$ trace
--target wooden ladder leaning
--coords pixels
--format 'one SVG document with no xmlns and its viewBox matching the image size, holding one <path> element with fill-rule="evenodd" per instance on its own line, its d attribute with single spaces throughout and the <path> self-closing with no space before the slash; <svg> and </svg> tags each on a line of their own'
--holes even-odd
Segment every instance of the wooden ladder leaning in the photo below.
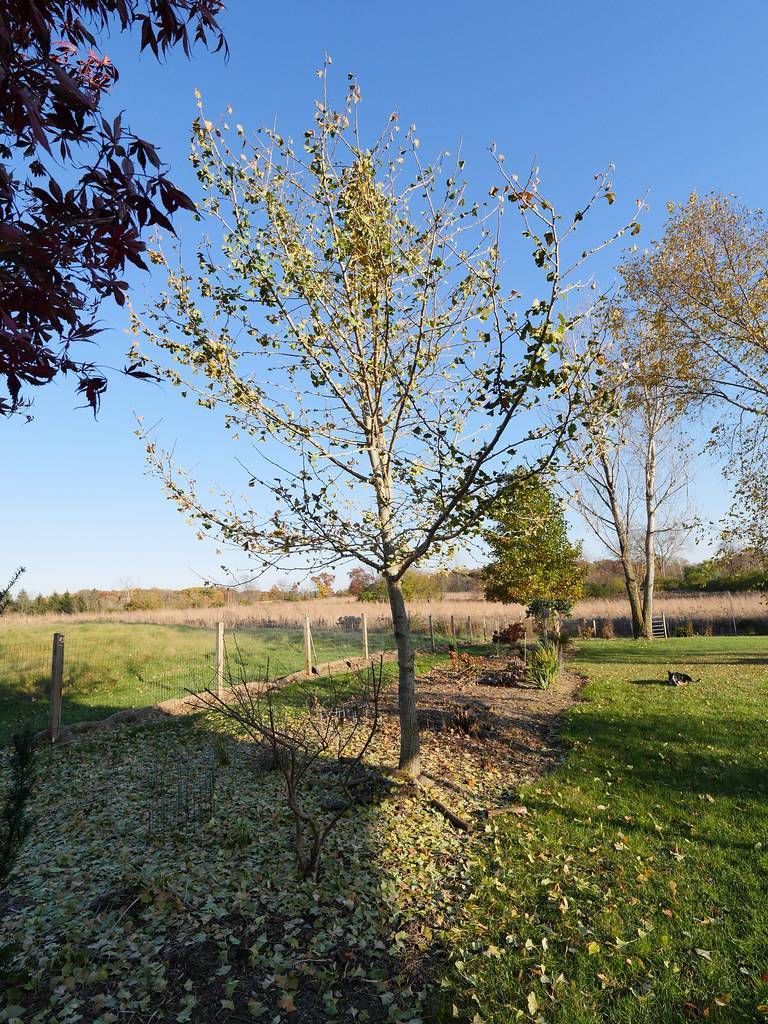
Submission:
<svg viewBox="0 0 768 1024">
<path fill-rule="evenodd" d="M 652 617 L 652 635 L 654 639 L 668 639 L 668 633 L 665 615 Z"/>
</svg>

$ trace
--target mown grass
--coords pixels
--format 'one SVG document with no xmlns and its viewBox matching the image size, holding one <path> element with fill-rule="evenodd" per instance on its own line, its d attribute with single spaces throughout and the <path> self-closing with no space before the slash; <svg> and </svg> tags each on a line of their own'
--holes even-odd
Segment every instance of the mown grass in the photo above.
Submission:
<svg viewBox="0 0 768 1024">
<path fill-rule="evenodd" d="M 190 627 L 102 622 L 57 625 L 65 637 L 63 723 L 102 718 L 121 708 L 140 707 L 201 690 L 214 682 L 215 631 Z M 52 633 L 50 624 L 4 627 L 0 633 L 0 745 L 7 744 L 13 732 L 28 724 L 37 731 L 47 723 Z M 304 667 L 303 631 L 289 628 L 264 628 L 226 633 L 226 675 L 234 679 L 284 675 Z M 313 635 L 316 664 L 362 654 L 360 633 L 316 630 Z M 393 638 L 387 633 L 371 632 L 368 639 L 371 652 L 393 647 Z"/>
<path fill-rule="evenodd" d="M 444 983 L 444 1017 L 496 1024 L 518 1019 L 559 1024 L 669 1024 L 685 1020 L 742 1022 L 768 1019 L 768 746 L 765 723 L 768 712 L 768 641 L 764 638 L 692 638 L 649 643 L 593 641 L 581 644 L 575 667 L 589 677 L 583 700 L 566 716 L 562 738 L 570 750 L 563 766 L 544 780 L 526 787 L 521 795 L 531 814 L 524 820 L 497 819 L 477 857 L 465 917 L 448 941 L 453 967 Z M 680 689 L 661 685 L 669 668 L 684 669 L 704 680 Z"/>
</svg>

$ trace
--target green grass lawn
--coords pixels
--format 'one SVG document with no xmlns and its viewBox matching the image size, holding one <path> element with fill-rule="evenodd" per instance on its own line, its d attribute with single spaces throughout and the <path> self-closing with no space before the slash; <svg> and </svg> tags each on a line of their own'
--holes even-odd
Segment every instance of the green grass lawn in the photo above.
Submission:
<svg viewBox="0 0 768 1024">
<path fill-rule="evenodd" d="M 121 708 L 146 706 L 210 686 L 214 678 L 214 631 L 189 627 L 102 622 L 66 623 L 54 627 L 65 635 L 64 723 L 102 718 Z M 4 626 L 0 632 L 0 746 L 8 743 L 12 733 L 28 723 L 35 729 L 43 728 L 47 721 L 52 637 L 54 626 L 45 625 Z M 227 655 L 226 672 L 235 678 L 263 676 L 268 665 L 271 678 L 303 668 L 303 633 L 299 629 L 264 628 L 256 630 L 239 630 L 225 635 Z M 361 636 L 358 632 L 314 631 L 313 636 L 317 663 L 363 654 Z M 369 645 L 371 651 L 394 647 L 390 634 L 370 632 Z"/>
<path fill-rule="evenodd" d="M 499 1024 L 519 1019 L 557 1024 L 663 1024 L 687 1020 L 743 1022 L 768 1018 L 768 641 L 767 637 L 677 639 L 661 642 L 590 641 L 581 644 L 574 667 L 589 677 L 583 698 L 566 717 L 562 736 L 570 751 L 558 771 L 522 791 L 530 816 L 525 819 L 497 819 L 475 859 L 472 888 L 462 921 L 446 941 L 454 966 L 444 982 L 445 1018 Z M 704 680 L 681 689 L 659 685 L 669 669 L 682 669 Z"/>
</svg>

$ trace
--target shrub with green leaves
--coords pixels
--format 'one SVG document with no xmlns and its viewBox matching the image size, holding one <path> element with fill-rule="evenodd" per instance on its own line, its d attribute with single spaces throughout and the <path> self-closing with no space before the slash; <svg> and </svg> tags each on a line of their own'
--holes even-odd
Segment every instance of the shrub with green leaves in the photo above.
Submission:
<svg viewBox="0 0 768 1024">
<path fill-rule="evenodd" d="M 559 655 L 557 645 L 547 640 L 540 640 L 531 652 L 528 662 L 528 674 L 531 681 L 541 689 L 547 689 L 556 678 L 559 667 Z"/>
</svg>

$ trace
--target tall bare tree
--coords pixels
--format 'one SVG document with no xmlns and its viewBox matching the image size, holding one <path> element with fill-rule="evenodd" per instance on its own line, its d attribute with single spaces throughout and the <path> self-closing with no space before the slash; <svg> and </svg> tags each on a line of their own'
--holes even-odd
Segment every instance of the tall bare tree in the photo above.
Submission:
<svg viewBox="0 0 768 1024">
<path fill-rule="evenodd" d="M 213 503 L 203 499 L 195 482 L 148 438 L 149 461 L 182 511 L 265 565 L 292 556 L 315 570 L 352 559 L 385 578 L 399 660 L 400 769 L 415 776 L 420 771 L 412 641 L 402 587 L 404 574 L 426 558 L 449 551 L 480 526 L 484 512 L 514 469 L 535 475 L 561 447 L 578 404 L 584 353 L 564 358 L 563 339 L 579 320 L 564 311 L 564 296 L 579 289 L 583 264 L 597 247 L 579 244 L 572 263 L 565 262 L 568 246 L 594 203 L 615 198 L 607 175 L 601 175 L 584 207 L 562 222 L 532 172 L 523 183 L 505 172 L 503 156 L 495 154 L 499 183 L 475 203 L 462 176 L 465 163 L 442 154 L 434 163 L 423 163 L 414 125 L 402 132 L 395 114 L 379 138 L 365 142 L 358 121 L 359 88 L 352 79 L 343 109 L 331 107 L 323 69 L 323 94 L 300 148 L 274 130 L 262 130 L 252 142 L 241 126 L 214 126 L 201 112 L 194 124 L 192 160 L 205 194 L 202 209 L 218 234 L 198 247 L 196 271 L 184 270 L 158 251 L 154 258 L 168 270 L 168 289 L 133 329 L 153 344 L 143 360 L 206 408 L 221 410 L 232 433 L 253 442 L 248 481 L 263 490 L 256 509 L 229 493 Z M 502 259 L 517 214 L 542 288 L 537 298 L 524 302 Z M 566 392 L 569 400 L 552 429 L 536 428 L 532 409 Z"/>
<path fill-rule="evenodd" d="M 586 405 L 579 427 L 568 440 L 573 464 L 578 469 L 565 487 L 577 511 L 598 540 L 621 563 L 635 638 L 652 638 L 653 603 L 659 549 L 666 550 L 665 539 L 691 530 L 694 518 L 687 505 L 692 447 L 681 425 L 683 404 L 671 394 L 667 380 L 669 356 L 662 336 L 651 336 L 641 322 L 614 307 L 607 312 L 607 329 L 616 340 L 607 360 L 583 387 L 594 400 Z M 606 416 L 605 397 L 611 396 L 612 406 Z"/>
<path fill-rule="evenodd" d="M 768 217 L 761 211 L 749 210 L 731 196 L 692 194 L 684 204 L 669 204 L 669 217 L 662 237 L 648 248 L 627 257 L 621 267 L 627 299 L 650 330 L 663 335 L 669 356 L 668 387 L 686 398 L 693 395 L 715 406 L 720 416 L 712 438 L 722 455 L 726 474 L 735 482 L 734 505 L 726 538 L 762 550 L 768 563 L 768 479 L 764 468 L 768 445 Z"/>
<path fill-rule="evenodd" d="M 661 529 L 657 531 L 655 541 L 655 560 L 657 571 L 660 575 L 665 576 L 674 573 L 681 576 L 684 562 L 682 558 L 682 554 L 688 541 L 693 533 L 695 524 L 693 513 L 681 516 L 681 508 L 679 507 L 668 516 L 664 514 L 660 522 Z M 630 549 L 638 574 L 642 577 L 645 558 L 645 532 L 639 527 L 630 536 Z M 679 468 L 678 475 L 690 476 L 684 464 Z"/>
</svg>

